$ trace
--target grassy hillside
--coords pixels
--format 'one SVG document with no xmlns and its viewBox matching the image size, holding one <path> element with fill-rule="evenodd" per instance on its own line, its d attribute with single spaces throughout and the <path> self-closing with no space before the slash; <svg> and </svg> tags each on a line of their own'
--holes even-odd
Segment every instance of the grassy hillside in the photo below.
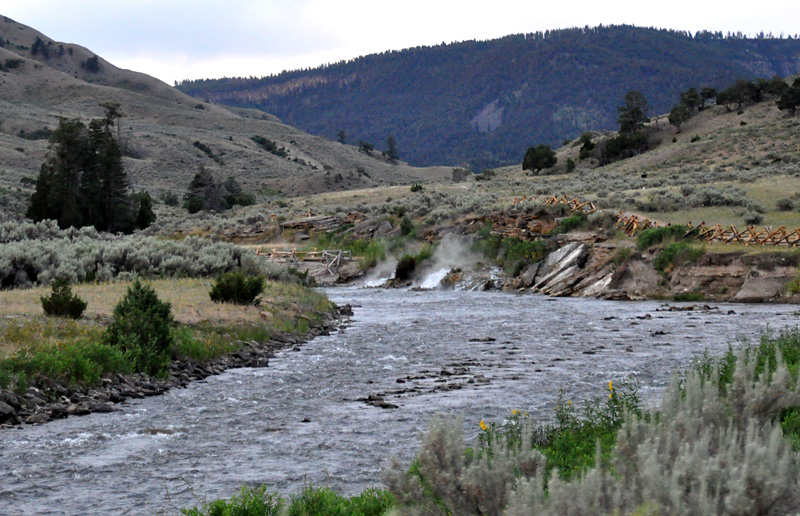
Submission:
<svg viewBox="0 0 800 516">
<path fill-rule="evenodd" d="M 800 41 L 792 39 L 724 37 L 721 33 L 698 34 L 623 26 L 612 26 L 515 35 L 489 41 L 473 41 L 385 52 L 310 70 L 287 72 L 271 77 L 186 81 L 177 87 L 195 97 L 225 104 L 261 108 L 304 130 L 333 139 L 342 128 L 353 143 L 363 139 L 381 147 L 389 134 L 396 136 L 401 157 L 414 164 L 470 165 L 474 170 L 519 162 L 527 147 L 537 143 L 556 145 L 585 131 L 616 128 L 617 108 L 626 92 L 637 89 L 645 95 L 653 113 L 668 112 L 678 93 L 690 86 L 724 87 L 739 78 L 785 76 L 800 72 Z"/>
<path fill-rule="evenodd" d="M 118 102 L 126 116 L 122 121 L 120 138 L 124 153 L 124 164 L 135 190 L 147 189 L 156 198 L 169 191 L 182 195 L 200 165 L 211 170 L 219 181 L 233 175 L 248 191 L 256 193 L 260 199 L 278 196 L 343 190 L 395 183 L 410 183 L 445 177 L 450 169 L 420 169 L 388 162 L 378 151 L 368 155 L 353 146 L 343 145 L 305 133 L 282 123 L 275 117 L 262 112 L 225 108 L 196 100 L 147 75 L 118 68 L 79 45 L 54 41 L 30 28 L 0 16 L 0 65 L 0 113 L 0 214 L 12 218 L 23 212 L 36 177 L 47 152 L 49 133 L 57 126 L 59 117 L 88 120 L 103 113 L 100 102 Z M 284 148 L 286 156 L 279 156 L 269 152 L 252 140 L 253 136 L 261 136 Z M 211 154 L 200 151 L 196 141 L 211 150 Z"/>
<path fill-rule="evenodd" d="M 601 166 L 595 156 L 580 160 L 579 153 L 581 144 L 577 138 L 556 149 L 559 164 L 536 175 L 522 170 L 521 164 L 496 169 L 483 174 L 467 176 L 465 181 L 426 184 L 423 191 L 413 191 L 407 186 L 379 187 L 298 197 L 205 220 L 208 231 L 223 234 L 232 227 L 243 227 L 248 220 L 266 221 L 262 213 L 274 213 L 279 218 L 296 218 L 309 209 L 320 214 L 356 210 L 373 217 L 387 217 L 397 223 L 406 215 L 424 231 L 460 217 L 511 207 L 514 200 L 524 198 L 539 201 L 547 194 L 593 202 L 610 213 L 633 212 L 663 223 L 684 224 L 688 222 L 737 226 L 742 230 L 754 216 L 761 221 L 754 225 L 800 227 L 800 116 L 792 117 L 777 109 L 773 98 L 743 107 L 742 114 L 717 106 L 708 107 L 683 125 L 680 132 L 668 124 L 664 115 L 654 118 L 645 128 L 651 149 L 630 158 Z M 170 227 L 190 232 L 198 223 L 178 217 L 166 217 L 156 224 L 163 231 Z M 598 148 L 616 132 L 591 132 Z M 567 159 L 572 159 L 576 165 L 573 171 L 567 172 Z"/>
</svg>

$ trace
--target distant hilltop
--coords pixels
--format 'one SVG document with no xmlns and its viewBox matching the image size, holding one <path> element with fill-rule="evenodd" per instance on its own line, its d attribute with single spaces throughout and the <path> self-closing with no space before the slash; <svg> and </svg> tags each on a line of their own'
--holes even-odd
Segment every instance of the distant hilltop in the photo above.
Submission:
<svg viewBox="0 0 800 516">
<path fill-rule="evenodd" d="M 311 69 L 286 72 L 271 77 L 184 81 L 176 85 L 179 90 L 199 98 L 231 106 L 255 108 L 274 114 L 284 122 L 328 139 L 381 144 L 388 135 L 393 135 L 403 158 L 413 165 L 467 165 L 475 170 L 520 162 L 526 148 L 539 142 L 555 146 L 588 130 L 600 130 L 616 128 L 617 108 L 626 91 L 642 91 L 653 113 L 667 112 L 680 92 L 691 86 L 722 88 L 741 78 L 784 76 L 800 73 L 800 39 L 762 34 L 753 38 L 737 33 L 679 31 L 627 26 L 599 26 L 514 35 L 488 41 L 473 41 L 385 52 Z"/>
</svg>

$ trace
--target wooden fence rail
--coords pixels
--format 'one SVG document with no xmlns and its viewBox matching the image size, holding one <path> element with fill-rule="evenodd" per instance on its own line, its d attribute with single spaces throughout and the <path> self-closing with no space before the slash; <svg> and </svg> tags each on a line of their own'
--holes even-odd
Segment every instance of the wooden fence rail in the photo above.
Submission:
<svg viewBox="0 0 800 516">
<path fill-rule="evenodd" d="M 262 252 L 261 249 L 256 249 L 256 255 L 277 263 L 284 263 L 297 264 L 300 262 L 318 262 L 321 266 L 310 273 L 314 276 L 319 276 L 325 274 L 335 275 L 338 271 L 339 267 L 345 262 L 354 260 L 351 250 L 298 251 L 294 248 L 289 251 L 279 251 L 273 250 L 269 252 Z"/>
</svg>

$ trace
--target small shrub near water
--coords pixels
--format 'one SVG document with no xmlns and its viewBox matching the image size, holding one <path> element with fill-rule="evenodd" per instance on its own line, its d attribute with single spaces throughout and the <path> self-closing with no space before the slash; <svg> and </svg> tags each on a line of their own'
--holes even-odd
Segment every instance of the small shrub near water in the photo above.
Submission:
<svg viewBox="0 0 800 516">
<path fill-rule="evenodd" d="M 395 278 L 403 281 L 411 279 L 413 273 L 417 265 L 417 260 L 416 256 L 406 254 L 401 257 L 397 264 L 395 271 Z"/>
<path fill-rule="evenodd" d="M 136 370 L 152 376 L 163 375 L 169 363 L 170 351 L 173 343 L 170 327 L 173 323 L 170 303 L 161 301 L 152 287 L 142 284 L 137 280 L 127 289 L 125 297 L 114 308 L 112 321 L 107 330 L 105 340 L 107 344 L 120 348 L 132 359 Z"/>
<path fill-rule="evenodd" d="M 654 260 L 653 265 L 655 269 L 662 273 L 669 274 L 674 267 L 695 262 L 705 253 L 705 248 L 694 246 L 686 242 L 672 242 L 661 250 Z"/>
<path fill-rule="evenodd" d="M 288 501 L 276 493 L 269 493 L 264 486 L 251 489 L 243 487 L 239 494 L 228 500 L 218 500 L 211 502 L 200 508 L 194 508 L 182 511 L 183 516 L 383 516 L 394 504 L 394 499 L 390 493 L 384 490 L 367 489 L 359 495 L 349 498 L 344 497 L 330 489 L 307 487 L 300 494 L 291 496 Z"/>
<path fill-rule="evenodd" d="M 233 303 L 243 305 L 251 305 L 255 304 L 257 298 L 265 288 L 265 279 L 261 276 L 248 275 L 240 271 L 238 272 L 226 273 L 216 278 L 209 295 L 213 302 Z"/>
<path fill-rule="evenodd" d="M 87 306 L 87 303 L 72 293 L 68 280 L 65 278 L 58 278 L 52 285 L 52 292 L 50 296 L 40 298 L 43 310 L 48 316 L 67 317 L 74 319 L 80 318 Z"/>
</svg>

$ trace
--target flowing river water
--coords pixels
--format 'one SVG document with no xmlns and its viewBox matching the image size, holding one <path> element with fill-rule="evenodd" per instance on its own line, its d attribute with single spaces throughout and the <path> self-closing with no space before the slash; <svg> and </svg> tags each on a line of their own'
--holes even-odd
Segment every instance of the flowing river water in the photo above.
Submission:
<svg viewBox="0 0 800 516">
<path fill-rule="evenodd" d="M 574 402 L 607 395 L 607 381 L 636 377 L 644 400 L 653 403 L 674 372 L 707 349 L 715 355 L 742 336 L 754 339 L 768 329 L 774 332 L 797 323 L 796 307 L 788 305 L 745 305 L 713 304 L 710 310 L 669 310 L 685 303 L 621 302 L 485 292 L 409 291 L 339 288 L 326 291 L 337 304 L 352 303 L 355 313 L 352 324 L 337 334 L 316 338 L 295 351 L 283 351 L 265 368 L 232 370 L 157 397 L 127 402 L 116 413 L 96 414 L 0 432 L 0 515 L 173 514 L 205 500 L 231 496 L 243 485 L 263 485 L 289 495 L 309 484 L 332 487 L 350 495 L 380 483 L 381 474 L 392 455 L 408 463 L 418 446 L 420 433 L 435 414 L 464 416 L 468 436 L 476 435 L 479 421 L 500 421 L 513 409 L 529 410 L 531 417 L 550 418 L 561 388 Z M 362 401 L 372 394 L 399 408 L 380 408 Z"/>
</svg>

